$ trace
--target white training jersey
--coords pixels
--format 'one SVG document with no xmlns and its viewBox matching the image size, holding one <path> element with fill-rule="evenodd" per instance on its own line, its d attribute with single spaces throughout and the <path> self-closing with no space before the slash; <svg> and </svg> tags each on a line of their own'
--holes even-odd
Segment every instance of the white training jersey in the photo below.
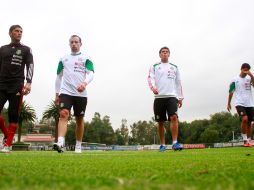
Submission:
<svg viewBox="0 0 254 190">
<path fill-rule="evenodd" d="M 55 85 L 55 89 L 56 93 L 61 94 L 65 94 L 73 96 L 86 97 L 87 97 L 87 91 L 85 90 L 82 92 L 78 92 L 77 88 L 83 83 L 85 82 L 88 84 L 93 80 L 94 70 L 93 64 L 85 55 L 80 52 L 76 54 L 70 54 L 65 56 L 61 58 L 58 65 L 56 82 Z"/>
<path fill-rule="evenodd" d="M 148 78 L 148 83 L 151 90 L 155 89 L 159 92 L 158 93 L 155 97 L 156 98 L 160 98 L 175 97 L 180 100 L 184 99 L 183 98 L 182 86 L 181 83 L 180 74 L 177 66 L 171 63 L 156 63 L 150 67 Z"/>
<path fill-rule="evenodd" d="M 247 76 L 243 78 L 239 76 L 235 77 L 230 84 L 229 94 L 230 93 L 234 93 L 235 106 L 252 107 L 254 107 L 254 103 L 252 93 L 251 87 L 252 85 L 251 81 L 251 77 L 247 75 Z"/>
</svg>

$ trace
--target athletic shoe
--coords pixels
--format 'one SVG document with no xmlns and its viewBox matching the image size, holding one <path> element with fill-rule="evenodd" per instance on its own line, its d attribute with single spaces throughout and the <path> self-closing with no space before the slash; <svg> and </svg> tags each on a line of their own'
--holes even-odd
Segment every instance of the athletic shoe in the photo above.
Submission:
<svg viewBox="0 0 254 190">
<path fill-rule="evenodd" d="M 75 153 L 82 153 L 82 147 L 80 146 L 75 146 Z"/>
<path fill-rule="evenodd" d="M 162 152 L 166 151 L 166 146 L 162 145 L 160 145 L 159 150 L 161 152 Z"/>
<path fill-rule="evenodd" d="M 183 149 L 182 148 L 181 143 L 180 145 L 177 141 L 177 143 L 175 143 L 172 145 L 172 149 L 176 151 L 179 150 L 179 151 Z"/>
<path fill-rule="evenodd" d="M 2 153 L 10 153 L 10 147 L 8 146 L 4 146 L 0 151 Z"/>
<path fill-rule="evenodd" d="M 243 146 L 246 147 L 252 147 L 252 146 L 248 141 L 244 141 L 244 142 Z"/>
<path fill-rule="evenodd" d="M 53 150 L 55 150 L 59 153 L 63 153 L 64 151 L 64 147 L 60 145 L 59 145 L 56 143 L 54 143 L 53 146 Z"/>
</svg>

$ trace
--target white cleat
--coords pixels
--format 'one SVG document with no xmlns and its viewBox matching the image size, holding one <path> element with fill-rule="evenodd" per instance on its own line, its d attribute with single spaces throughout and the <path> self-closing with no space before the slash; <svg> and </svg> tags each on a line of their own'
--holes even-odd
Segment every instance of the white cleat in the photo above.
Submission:
<svg viewBox="0 0 254 190">
<path fill-rule="evenodd" d="M 0 151 L 2 153 L 10 153 L 10 147 L 6 146 L 4 146 Z"/>
<path fill-rule="evenodd" d="M 81 146 L 75 146 L 75 153 L 82 153 L 82 149 Z"/>
</svg>

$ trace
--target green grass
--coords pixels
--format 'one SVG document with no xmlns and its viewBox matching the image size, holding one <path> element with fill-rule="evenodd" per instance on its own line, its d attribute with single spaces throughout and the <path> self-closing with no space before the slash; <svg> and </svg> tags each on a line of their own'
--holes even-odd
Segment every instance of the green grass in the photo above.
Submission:
<svg viewBox="0 0 254 190">
<path fill-rule="evenodd" d="M 249 190 L 254 189 L 254 148 L 225 148 L 221 149 L 184 150 L 180 152 L 168 151 L 161 153 L 157 151 L 85 151 L 81 154 L 75 154 L 71 152 L 67 152 L 60 154 L 51 151 L 45 152 L 36 151 L 18 152 L 13 152 L 9 154 L 0 154 L 0 189 L 9 190 L 48 190 L 46 189 L 63 190 L 99 189 L 106 190 L 143 190 L 148 189 L 157 190 L 167 190 L 169 189 L 178 190 Z"/>
</svg>

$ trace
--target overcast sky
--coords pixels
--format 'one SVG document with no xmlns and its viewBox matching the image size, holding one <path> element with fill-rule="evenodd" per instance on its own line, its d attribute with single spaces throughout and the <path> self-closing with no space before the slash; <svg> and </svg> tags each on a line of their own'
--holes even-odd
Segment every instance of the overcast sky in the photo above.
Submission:
<svg viewBox="0 0 254 190">
<path fill-rule="evenodd" d="M 0 45 L 8 44 L 10 40 L 8 33 L 9 27 L 14 24 L 20 24 L 23 28 L 23 35 L 22 42 L 32 48 L 34 57 L 35 69 L 31 94 L 24 99 L 36 110 L 38 119 L 41 119 L 43 113 L 55 96 L 54 87 L 57 65 L 60 57 L 70 52 L 68 41 L 72 34 L 80 35 L 83 41 L 82 51 L 91 57 L 95 68 L 95 77 L 88 87 L 88 104 L 86 112 L 86 120 L 90 122 L 95 112 L 99 112 L 102 116 L 109 115 L 114 129 L 119 127 L 123 118 L 127 119 L 129 125 L 140 120 L 150 120 L 153 115 L 153 95 L 148 87 L 147 80 L 148 70 L 151 65 L 159 61 L 159 49 L 163 46 L 167 46 L 171 49 L 170 61 L 178 66 L 181 74 L 184 96 L 183 106 L 179 111 L 179 117 L 181 121 L 192 121 L 196 119 L 204 119 L 217 112 L 226 111 L 228 88 L 230 82 L 233 77 L 239 74 L 241 64 L 245 62 L 250 63 L 254 68 L 254 10 L 254 1 L 250 0 L 106 0 L 45 0 L 41 1 L 27 0 L 2 0 L 1 4 L 0 19 Z"/>
</svg>

